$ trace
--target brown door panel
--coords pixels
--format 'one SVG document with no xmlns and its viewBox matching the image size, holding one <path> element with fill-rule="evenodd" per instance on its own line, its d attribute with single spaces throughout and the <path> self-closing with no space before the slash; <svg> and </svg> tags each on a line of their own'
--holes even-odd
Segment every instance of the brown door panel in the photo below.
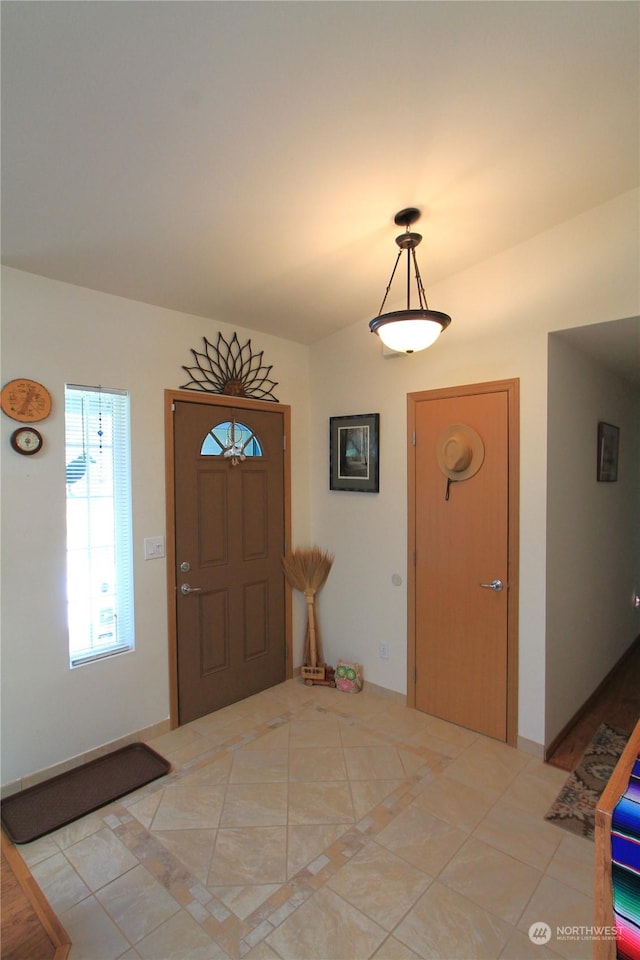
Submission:
<svg viewBox="0 0 640 960">
<path fill-rule="evenodd" d="M 177 574 L 177 644 L 179 716 L 181 724 L 283 681 L 286 667 L 285 608 L 285 582 L 280 559 L 284 552 L 284 494 L 283 419 L 279 411 L 252 410 L 177 402 L 174 425 L 175 471 L 175 515 Z M 262 456 L 250 456 L 234 465 L 228 457 L 201 454 L 202 443 L 209 430 L 218 423 L 233 419 L 248 426 L 260 440 Z M 184 596 L 180 589 L 187 583 L 194 591 Z M 190 569 L 180 570 L 185 561 Z"/>
</svg>

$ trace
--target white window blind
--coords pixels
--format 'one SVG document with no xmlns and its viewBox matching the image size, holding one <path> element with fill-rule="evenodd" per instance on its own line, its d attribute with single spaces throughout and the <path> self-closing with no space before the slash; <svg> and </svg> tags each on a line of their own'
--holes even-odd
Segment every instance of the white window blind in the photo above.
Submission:
<svg viewBox="0 0 640 960">
<path fill-rule="evenodd" d="M 131 505 L 129 395 L 123 390 L 73 385 L 65 385 L 65 407 L 67 538 L 67 590 L 70 663 L 72 667 L 94 660 L 132 649 L 134 645 L 133 568 Z"/>
</svg>

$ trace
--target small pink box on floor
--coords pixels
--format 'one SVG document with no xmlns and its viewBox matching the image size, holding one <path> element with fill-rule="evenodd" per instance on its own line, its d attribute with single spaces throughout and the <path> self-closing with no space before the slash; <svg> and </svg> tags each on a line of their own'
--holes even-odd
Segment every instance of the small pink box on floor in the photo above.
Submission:
<svg viewBox="0 0 640 960">
<path fill-rule="evenodd" d="M 339 658 L 336 669 L 335 678 L 336 688 L 344 692 L 351 693 L 359 693 L 363 688 L 362 666 L 357 663 L 344 661 Z"/>
</svg>

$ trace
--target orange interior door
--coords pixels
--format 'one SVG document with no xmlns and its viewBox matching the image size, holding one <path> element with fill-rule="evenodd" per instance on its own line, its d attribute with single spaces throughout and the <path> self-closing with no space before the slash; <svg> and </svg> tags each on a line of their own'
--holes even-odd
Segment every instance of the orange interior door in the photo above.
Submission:
<svg viewBox="0 0 640 960">
<path fill-rule="evenodd" d="M 419 709 L 500 740 L 507 739 L 508 567 L 508 463 L 508 401 L 506 392 L 484 393 L 421 400 L 415 404 L 415 705 Z M 439 465 L 436 452 L 438 439 L 444 429 L 454 424 L 465 424 L 475 429 L 484 442 L 484 458 L 480 470 L 471 478 L 450 484 L 447 500 L 447 479 Z M 500 580 L 494 587 L 481 586 Z"/>
</svg>

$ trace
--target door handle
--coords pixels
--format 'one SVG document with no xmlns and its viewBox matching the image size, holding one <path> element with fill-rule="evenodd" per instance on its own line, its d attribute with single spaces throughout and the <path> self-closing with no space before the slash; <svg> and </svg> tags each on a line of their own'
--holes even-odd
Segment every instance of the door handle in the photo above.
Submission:
<svg viewBox="0 0 640 960">
<path fill-rule="evenodd" d="M 495 579 L 488 583 L 480 583 L 480 587 L 490 589 L 496 592 L 500 592 L 503 590 L 504 586 L 503 582 L 499 579 Z"/>
<path fill-rule="evenodd" d="M 187 583 L 183 583 L 180 588 L 182 594 L 186 596 L 192 593 L 198 593 L 202 592 L 202 587 L 193 587 Z"/>
</svg>

